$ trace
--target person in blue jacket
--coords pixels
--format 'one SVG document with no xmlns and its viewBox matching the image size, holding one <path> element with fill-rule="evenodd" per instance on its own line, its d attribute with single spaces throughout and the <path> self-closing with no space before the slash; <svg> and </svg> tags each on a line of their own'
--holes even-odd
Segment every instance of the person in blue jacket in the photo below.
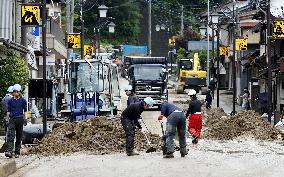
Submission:
<svg viewBox="0 0 284 177">
<path fill-rule="evenodd" d="M 166 153 L 163 158 L 173 158 L 174 156 L 173 154 L 175 150 L 174 142 L 174 138 L 177 130 L 179 138 L 180 151 L 181 157 L 185 157 L 187 155 L 186 142 L 186 118 L 184 113 L 182 109 L 171 103 L 170 103 L 165 102 L 161 104 L 161 114 L 158 119 L 158 120 L 162 120 L 167 117 L 166 134 Z"/>
<path fill-rule="evenodd" d="M 129 85 L 125 90 L 125 92 L 128 97 L 127 102 L 127 106 L 129 106 L 131 104 L 135 103 L 140 102 L 139 98 L 137 97 L 133 90 L 131 85 Z"/>
<path fill-rule="evenodd" d="M 18 158 L 20 154 L 21 145 L 23 133 L 23 128 L 25 121 L 25 114 L 27 111 L 27 104 L 26 100 L 22 97 L 21 91 L 21 87 L 18 83 L 13 86 L 13 98 L 11 98 L 8 102 L 7 118 L 8 116 L 9 118 L 8 124 L 7 143 L 7 148 L 5 154 L 6 157 L 12 158 L 13 156 L 14 144 L 15 134 L 16 132 L 15 152 L 14 150 L 15 158 Z"/>
</svg>

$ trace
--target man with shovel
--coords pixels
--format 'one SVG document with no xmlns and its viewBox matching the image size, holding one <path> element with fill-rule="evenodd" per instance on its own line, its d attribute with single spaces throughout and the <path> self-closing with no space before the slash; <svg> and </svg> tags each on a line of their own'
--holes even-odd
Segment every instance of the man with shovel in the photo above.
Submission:
<svg viewBox="0 0 284 177">
<path fill-rule="evenodd" d="M 134 143 L 135 131 L 135 127 L 137 127 L 142 131 L 140 132 L 145 133 L 140 124 L 138 120 L 139 120 L 141 115 L 143 111 L 154 105 L 154 100 L 150 97 L 146 97 L 143 101 L 131 104 L 122 112 L 121 122 L 126 136 L 126 152 L 128 156 L 140 155 L 138 153 L 134 151 Z"/>
<path fill-rule="evenodd" d="M 163 158 L 173 158 L 174 156 L 173 154 L 175 150 L 174 142 L 174 138 L 177 130 L 179 138 L 180 151 L 181 157 L 185 157 L 187 155 L 186 142 L 186 135 L 185 137 L 186 129 L 186 118 L 183 111 L 175 105 L 170 103 L 164 102 L 161 106 L 161 114 L 158 119 L 160 121 L 164 119 L 165 118 L 167 118 L 166 131 L 166 153 Z"/>
</svg>

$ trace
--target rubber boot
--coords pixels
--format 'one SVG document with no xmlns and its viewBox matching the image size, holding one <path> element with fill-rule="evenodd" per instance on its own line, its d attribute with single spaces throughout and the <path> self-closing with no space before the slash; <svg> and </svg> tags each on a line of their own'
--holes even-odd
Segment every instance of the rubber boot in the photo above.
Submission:
<svg viewBox="0 0 284 177">
<path fill-rule="evenodd" d="M 167 154 L 162 157 L 164 158 L 174 158 L 174 157 L 173 153 L 167 153 Z"/>
<path fill-rule="evenodd" d="M 130 152 L 127 152 L 127 156 L 133 156 L 138 155 L 140 154 L 134 151 Z"/>
<path fill-rule="evenodd" d="M 5 157 L 12 158 L 13 156 L 14 155 L 10 152 L 5 152 Z"/>
</svg>

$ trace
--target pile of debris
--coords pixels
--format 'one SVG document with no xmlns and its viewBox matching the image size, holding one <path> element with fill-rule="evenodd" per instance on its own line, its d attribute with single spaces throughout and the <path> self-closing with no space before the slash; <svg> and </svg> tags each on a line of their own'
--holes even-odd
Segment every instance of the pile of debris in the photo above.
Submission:
<svg viewBox="0 0 284 177">
<path fill-rule="evenodd" d="M 73 123 L 65 123 L 61 126 L 54 129 L 51 134 L 47 135 L 37 146 L 29 147 L 26 153 L 31 154 L 53 155 L 60 154 L 65 154 L 82 151 L 91 151 L 92 153 L 100 155 L 105 154 L 109 154 L 118 152 L 125 152 L 125 136 L 124 131 L 121 125 L 120 120 L 111 120 L 104 117 L 97 118 L 91 119 L 85 122 Z M 135 146 L 138 151 L 142 151 L 148 149 L 149 147 L 146 140 L 144 135 L 139 131 L 137 131 L 136 136 L 136 142 Z M 160 143 L 162 143 L 161 138 L 157 135 L 147 133 L 150 140 L 154 146 L 157 145 L 157 150 L 159 146 L 160 148 Z"/>
<path fill-rule="evenodd" d="M 222 109 L 212 109 L 208 114 L 206 122 L 206 129 L 204 132 L 204 137 L 207 138 L 222 140 L 230 140 L 234 139 L 238 137 L 245 138 L 253 138 L 263 140 L 272 140 L 283 139 L 284 135 L 280 130 L 274 127 L 267 122 L 257 113 L 253 111 L 242 112 L 234 116 L 227 116 Z"/>
</svg>

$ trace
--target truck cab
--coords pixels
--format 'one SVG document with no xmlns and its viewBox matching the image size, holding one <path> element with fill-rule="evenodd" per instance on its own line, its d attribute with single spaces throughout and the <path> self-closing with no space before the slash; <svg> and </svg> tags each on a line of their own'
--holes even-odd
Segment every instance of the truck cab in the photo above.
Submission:
<svg viewBox="0 0 284 177">
<path fill-rule="evenodd" d="M 126 57 L 126 61 L 129 65 L 128 72 L 129 78 L 129 82 L 136 94 L 139 99 L 142 100 L 147 97 L 152 97 L 155 101 L 155 106 L 159 106 L 162 102 L 168 100 L 168 93 L 167 86 L 168 76 L 166 58 L 162 57 Z"/>
</svg>

